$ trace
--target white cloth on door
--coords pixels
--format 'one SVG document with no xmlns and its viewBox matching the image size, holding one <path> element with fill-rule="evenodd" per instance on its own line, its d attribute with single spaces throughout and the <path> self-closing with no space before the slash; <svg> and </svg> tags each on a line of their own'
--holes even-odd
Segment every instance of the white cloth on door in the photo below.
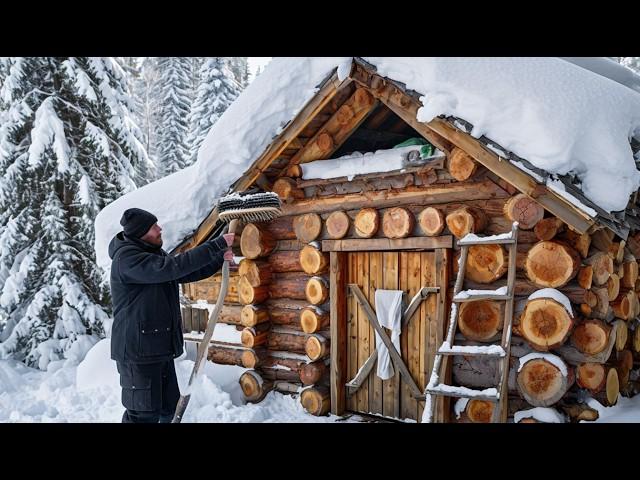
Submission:
<svg viewBox="0 0 640 480">
<path fill-rule="evenodd" d="M 377 319 L 380 325 L 391 330 L 391 342 L 395 346 L 397 351 L 400 352 L 400 339 L 402 323 L 402 305 L 403 291 L 395 290 L 384 290 L 378 289 L 375 293 L 375 302 Z M 376 348 L 378 353 L 377 362 L 377 374 L 382 380 L 386 380 L 390 378 L 394 375 L 394 370 L 387 347 L 383 342 L 379 334 L 376 331 Z"/>
</svg>

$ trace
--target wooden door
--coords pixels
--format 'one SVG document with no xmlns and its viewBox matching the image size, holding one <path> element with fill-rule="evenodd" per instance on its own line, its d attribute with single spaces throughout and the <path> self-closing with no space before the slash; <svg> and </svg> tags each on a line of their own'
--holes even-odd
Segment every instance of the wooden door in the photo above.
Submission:
<svg viewBox="0 0 640 480">
<path fill-rule="evenodd" d="M 347 254 L 347 283 L 358 285 L 375 311 L 375 289 L 404 290 L 404 309 L 420 288 L 438 286 L 438 268 L 447 269 L 443 250 L 417 252 L 351 252 Z M 418 387 L 423 391 L 430 376 L 437 342 L 442 340 L 442 332 L 438 332 L 438 295 L 430 294 L 402 330 L 401 339 L 401 356 Z M 420 421 L 425 401 L 418 401 L 412 397 L 409 387 L 401 378 L 397 368 L 394 377 L 383 382 L 376 374 L 377 363 L 361 388 L 346 400 L 346 408 L 351 411 Z M 346 308 L 347 318 L 347 379 L 353 379 L 375 348 L 375 332 L 354 295 L 348 295 Z"/>
</svg>

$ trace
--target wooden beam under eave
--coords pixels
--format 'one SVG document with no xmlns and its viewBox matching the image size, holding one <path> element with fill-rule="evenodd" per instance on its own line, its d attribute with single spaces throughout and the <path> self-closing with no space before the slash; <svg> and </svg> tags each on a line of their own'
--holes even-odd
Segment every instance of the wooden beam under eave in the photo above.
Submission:
<svg viewBox="0 0 640 480">
<path fill-rule="evenodd" d="M 331 77 L 307 103 L 296 116 L 242 175 L 233 187 L 232 191 L 241 192 L 247 190 L 270 164 L 291 144 L 314 117 L 327 105 L 340 89 L 349 84 L 352 80 L 349 76 L 342 81 L 338 80 L 337 71 Z M 211 234 L 218 220 L 218 208 L 214 207 L 192 236 L 184 241 L 174 249 L 172 253 L 180 253 L 198 245 Z"/>
</svg>

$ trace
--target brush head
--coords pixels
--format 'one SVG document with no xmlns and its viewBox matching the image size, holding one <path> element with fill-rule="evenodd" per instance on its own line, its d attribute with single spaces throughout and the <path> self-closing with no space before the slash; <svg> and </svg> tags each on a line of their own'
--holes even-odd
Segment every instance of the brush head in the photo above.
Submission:
<svg viewBox="0 0 640 480">
<path fill-rule="evenodd" d="M 263 192 L 261 193 L 242 195 L 234 193 L 220 199 L 218 205 L 218 218 L 224 222 L 229 222 L 234 219 L 241 220 L 245 222 L 264 222 L 269 221 L 277 217 L 281 214 L 281 204 L 279 196 L 273 192 Z"/>
</svg>

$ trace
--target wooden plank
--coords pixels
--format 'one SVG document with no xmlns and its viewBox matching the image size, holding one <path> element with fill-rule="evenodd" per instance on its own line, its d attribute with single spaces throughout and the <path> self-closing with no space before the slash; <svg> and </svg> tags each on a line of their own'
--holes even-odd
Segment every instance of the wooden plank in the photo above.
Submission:
<svg viewBox="0 0 640 480">
<path fill-rule="evenodd" d="M 370 355 L 369 340 L 369 334 L 370 324 L 364 309 L 360 302 L 358 308 L 358 369 L 362 367 Z M 368 270 L 369 266 L 368 257 L 368 253 L 364 252 L 357 252 L 357 278 L 355 283 L 362 289 L 368 284 Z M 369 408 L 368 388 L 361 388 L 357 393 L 358 412 L 367 413 Z"/>
<path fill-rule="evenodd" d="M 453 248 L 453 237 L 448 235 L 436 237 L 411 237 L 400 239 L 377 238 L 367 239 L 358 239 L 322 240 L 322 251 L 328 252 L 335 251 L 390 251 L 397 250 Z"/>
<path fill-rule="evenodd" d="M 182 329 L 183 333 L 187 333 L 191 331 L 191 326 L 192 310 L 190 307 L 182 306 L 181 311 L 182 320 L 182 324 L 183 328 Z"/>
<path fill-rule="evenodd" d="M 352 80 L 348 78 L 340 82 L 336 72 L 325 82 L 319 90 L 307 103 L 296 116 L 269 145 L 232 187 L 232 191 L 239 192 L 246 191 L 261 174 L 290 144 L 314 117 L 322 111 L 340 89 L 349 84 Z M 218 221 L 218 211 L 216 205 L 196 230 L 194 234 L 183 242 L 170 253 L 174 254 L 185 251 L 198 245 L 212 233 Z"/>
<path fill-rule="evenodd" d="M 399 290 L 405 291 L 404 298 L 412 298 L 412 294 L 409 291 L 409 279 L 410 273 L 409 258 L 410 252 L 399 252 Z M 399 388 L 400 418 L 414 418 L 415 412 L 412 416 L 411 407 L 411 393 L 409 387 L 406 382 L 400 382 Z M 408 349 L 409 339 L 409 324 L 402 329 L 400 340 L 400 352 L 403 359 L 409 368 L 410 372 L 410 366 L 408 361 L 410 357 Z"/>
<path fill-rule="evenodd" d="M 383 282 L 383 254 L 380 252 L 371 252 L 369 255 L 369 291 L 368 298 L 375 310 L 375 292 L 378 288 L 382 288 Z M 370 413 L 383 415 L 383 388 L 382 381 L 377 375 L 374 369 L 369 376 L 369 403 Z M 374 328 L 370 324 L 370 347 L 372 354 L 375 352 L 376 342 L 375 332 Z M 377 362 L 375 362 L 373 367 L 377 367 Z"/>
<path fill-rule="evenodd" d="M 424 316 L 424 301 L 422 307 L 412 317 L 408 324 L 407 330 L 408 336 L 408 347 L 407 366 L 415 382 L 419 385 L 420 376 L 421 339 L 420 334 Z M 411 299 L 417 293 L 418 293 L 423 285 L 421 275 L 421 266 L 422 254 L 419 252 L 410 252 L 408 258 L 408 291 Z M 418 421 L 418 401 L 412 397 L 410 399 L 410 406 L 411 418 Z M 423 388 L 419 390 L 423 393 Z"/>
<path fill-rule="evenodd" d="M 383 252 L 383 288 L 389 290 L 398 290 L 398 283 L 399 254 L 396 252 Z M 382 382 L 383 386 L 383 415 L 390 417 L 399 417 L 399 401 L 398 397 L 399 393 L 395 386 L 397 378 L 392 378 Z M 399 378 L 399 372 L 396 371 L 394 376 Z"/>
<path fill-rule="evenodd" d="M 347 327 L 348 333 L 348 379 L 354 378 L 358 370 L 357 360 L 357 302 L 354 295 L 348 289 L 348 323 Z M 348 253 L 348 283 L 353 283 L 356 281 L 357 269 L 357 253 Z M 356 411 L 357 402 L 355 395 L 347 398 L 347 408 L 351 411 Z"/>
<path fill-rule="evenodd" d="M 417 380 L 418 386 L 423 392 L 430 376 L 434 358 L 433 353 L 438 346 L 430 344 L 430 341 L 435 341 L 435 337 L 431 337 L 431 328 L 436 322 L 437 298 L 438 294 L 429 294 L 425 301 L 421 304 L 420 313 L 420 349 L 419 372 Z M 436 286 L 436 252 L 421 252 L 421 270 L 420 275 L 422 286 Z M 419 421 L 422 417 L 425 402 L 421 400 L 418 404 L 418 410 L 417 417 Z M 446 287 L 444 293 L 446 296 Z"/>
<path fill-rule="evenodd" d="M 330 375 L 331 389 L 331 413 L 337 415 L 343 415 L 346 407 L 345 398 L 345 385 L 347 373 L 346 347 L 347 341 L 346 298 L 347 254 L 340 252 L 331 252 L 330 257 L 330 322 L 331 344 L 331 371 Z"/>
<path fill-rule="evenodd" d="M 504 190 L 491 180 L 486 178 L 475 182 L 456 182 L 448 184 L 434 184 L 427 187 L 421 186 L 408 186 L 402 189 L 396 189 L 367 192 L 367 196 L 357 193 L 327 197 L 321 199 L 311 198 L 304 199 L 282 206 L 283 215 L 298 215 L 306 213 L 329 213 L 336 210 L 352 210 L 374 205 L 378 208 L 385 208 L 412 204 L 417 205 L 429 205 L 476 200 L 488 200 L 496 198 L 505 198 L 509 196 Z"/>
<path fill-rule="evenodd" d="M 437 275 L 437 286 L 440 287 L 440 292 L 436 317 L 436 322 L 431 324 L 431 329 L 436 328 L 435 340 L 429 345 L 434 349 L 429 352 L 431 358 L 430 363 L 432 364 L 436 349 L 441 345 L 444 339 L 449 316 L 449 305 L 448 294 L 449 274 L 451 266 L 451 250 L 442 249 L 435 252 L 435 267 Z M 445 423 L 449 421 L 450 404 L 451 401 L 449 397 L 437 396 L 436 401 L 434 419 L 436 422 Z M 442 361 L 442 370 L 445 377 L 441 379 L 441 383 L 451 384 L 451 376 L 452 356 L 445 356 Z M 430 333 L 430 339 L 435 335 Z"/>
</svg>

